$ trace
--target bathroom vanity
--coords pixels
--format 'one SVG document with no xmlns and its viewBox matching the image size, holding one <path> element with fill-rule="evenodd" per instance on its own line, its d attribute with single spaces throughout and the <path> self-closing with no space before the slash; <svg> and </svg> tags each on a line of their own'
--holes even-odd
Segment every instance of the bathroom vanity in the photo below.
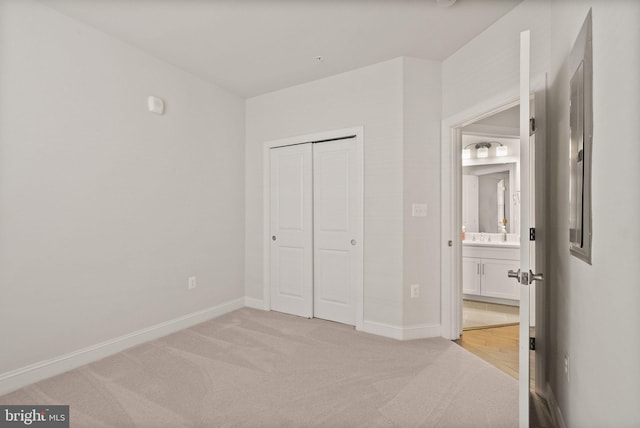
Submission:
<svg viewBox="0 0 640 428">
<path fill-rule="evenodd" d="M 499 234 L 484 234 L 483 240 L 466 239 L 463 243 L 463 292 L 466 299 L 490 301 L 496 303 L 516 305 L 519 300 L 519 290 L 517 281 L 507 277 L 508 270 L 519 270 L 520 245 L 518 241 L 500 241 Z"/>
</svg>

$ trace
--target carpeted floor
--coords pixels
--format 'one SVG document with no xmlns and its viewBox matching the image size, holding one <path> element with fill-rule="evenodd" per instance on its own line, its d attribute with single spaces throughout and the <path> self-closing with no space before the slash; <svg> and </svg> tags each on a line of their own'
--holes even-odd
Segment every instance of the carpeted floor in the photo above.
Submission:
<svg viewBox="0 0 640 428">
<path fill-rule="evenodd" d="M 242 309 L 221 317 L 128 350 L 102 360 L 0 397 L 0 404 L 70 404 L 72 427 L 154 427 L 362 427 L 517 427 L 517 381 L 452 342 L 439 338 L 403 342 L 358 332 L 348 326 L 316 319 L 310 320 L 272 312 Z"/>
</svg>

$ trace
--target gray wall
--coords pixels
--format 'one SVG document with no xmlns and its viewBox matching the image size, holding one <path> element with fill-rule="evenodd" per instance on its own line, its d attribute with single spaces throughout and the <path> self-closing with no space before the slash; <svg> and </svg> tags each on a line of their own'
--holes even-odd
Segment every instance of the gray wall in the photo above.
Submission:
<svg viewBox="0 0 640 428">
<path fill-rule="evenodd" d="M 440 217 L 439 201 L 440 197 L 440 146 L 439 142 L 441 117 L 441 63 L 405 57 L 403 61 L 403 200 L 403 299 L 403 326 L 424 325 L 438 326 L 440 322 L 440 255 L 439 251 Z M 427 203 L 427 217 L 412 217 L 412 207 L 413 203 Z M 410 284 L 418 284 L 420 288 L 420 297 L 410 298 Z"/>
<path fill-rule="evenodd" d="M 147 327 L 243 297 L 244 207 L 244 100 L 51 10 L 38 2 L 25 0 L 0 2 L 0 302 L 0 374 L 58 356 Z M 158 95 L 166 100 L 166 115 L 160 116 L 146 112 L 147 95 Z M 187 292 L 187 276 L 198 275 L 198 288 Z"/>
<path fill-rule="evenodd" d="M 518 85 L 518 32 L 531 29 L 532 77 L 548 71 L 547 110 L 547 196 L 547 227 L 543 230 L 549 243 L 545 286 L 547 291 L 546 309 L 549 326 L 547 393 L 568 427 L 634 427 L 640 425 L 640 343 L 638 329 L 640 325 L 640 290 L 637 279 L 640 275 L 640 231 L 634 227 L 640 208 L 640 192 L 636 189 L 640 179 L 640 146 L 637 142 L 636 124 L 640 115 L 640 51 L 637 44 L 640 39 L 640 2 L 628 0 L 562 0 L 550 1 L 526 0 L 443 63 L 443 102 L 444 118 L 457 113 Z M 569 98 L 567 58 L 590 6 L 593 11 L 594 102 L 593 171 L 593 264 L 589 265 L 570 255 L 568 239 L 569 169 L 568 126 Z M 564 373 L 564 355 L 569 357 L 569 376 Z"/>
<path fill-rule="evenodd" d="M 625 427 L 640 426 L 640 334 L 640 288 L 637 281 L 640 276 L 640 231 L 635 225 L 640 211 L 640 193 L 637 186 L 640 181 L 640 145 L 637 138 L 637 125 L 640 114 L 640 50 L 638 46 L 640 39 L 640 2 L 623 0 L 603 1 L 554 1 L 551 10 L 551 66 L 549 96 L 549 195 L 550 245 L 548 281 L 550 317 L 550 384 L 568 427 Z M 568 242 L 569 188 L 568 141 L 569 83 L 568 55 L 590 6 L 593 8 L 594 108 L 592 216 L 593 220 L 593 243 L 592 266 L 570 255 Z M 569 375 L 565 376 L 563 358 L 569 356 Z"/>
<path fill-rule="evenodd" d="M 409 58 L 398 58 L 393 60 L 252 98 L 247 100 L 246 157 L 247 208 L 246 265 L 247 296 L 260 302 L 263 298 L 262 245 L 263 188 L 262 165 L 263 143 L 270 140 L 356 126 L 364 126 L 364 307 L 365 329 L 368 321 L 396 330 L 406 325 L 432 325 L 436 335 L 439 330 L 439 277 L 428 274 L 439 271 L 438 237 L 439 211 L 439 155 L 440 63 Z M 411 217 L 411 202 L 428 204 L 428 217 Z M 421 283 L 421 296 L 417 300 L 407 297 L 410 283 Z"/>
</svg>

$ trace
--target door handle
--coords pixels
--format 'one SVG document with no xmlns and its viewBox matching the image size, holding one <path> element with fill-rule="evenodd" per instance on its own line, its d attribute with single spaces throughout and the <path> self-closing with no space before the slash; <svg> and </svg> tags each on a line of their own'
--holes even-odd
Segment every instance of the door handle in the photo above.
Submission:
<svg viewBox="0 0 640 428">
<path fill-rule="evenodd" d="M 534 274 L 530 269 L 528 273 L 526 272 L 521 272 L 519 268 L 518 271 L 508 270 L 508 277 L 517 279 L 521 284 L 525 285 L 529 285 L 533 283 L 533 281 L 544 281 L 544 274 Z"/>
<path fill-rule="evenodd" d="M 275 240 L 277 239 L 275 235 L 273 235 L 272 238 L 273 241 L 277 241 Z"/>
<path fill-rule="evenodd" d="M 542 273 L 538 274 L 534 274 L 530 269 L 529 282 L 530 285 L 533 281 L 544 281 L 544 276 Z"/>
<path fill-rule="evenodd" d="M 520 282 L 520 269 L 516 270 L 518 271 L 509 270 L 507 275 L 508 275 L 509 278 L 512 278 L 517 279 L 518 282 Z"/>
<path fill-rule="evenodd" d="M 353 238 L 350 242 L 352 246 L 355 246 L 357 243 L 358 242 L 354 239 Z"/>
</svg>

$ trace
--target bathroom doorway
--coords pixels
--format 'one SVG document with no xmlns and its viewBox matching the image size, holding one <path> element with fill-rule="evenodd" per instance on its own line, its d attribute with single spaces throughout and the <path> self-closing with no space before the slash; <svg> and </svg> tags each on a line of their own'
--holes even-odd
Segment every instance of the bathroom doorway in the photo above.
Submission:
<svg viewBox="0 0 640 428">
<path fill-rule="evenodd" d="M 463 265 L 461 232 L 462 228 L 462 151 L 467 144 L 462 144 L 463 129 L 470 125 L 475 125 L 477 133 L 485 132 L 489 137 L 512 137 L 512 131 L 498 130 L 499 124 L 487 125 L 483 120 L 512 108 L 519 109 L 518 90 L 512 88 L 473 107 L 444 119 L 442 125 L 442 236 L 449 238 L 442 241 L 443 253 L 441 266 L 442 290 L 442 336 L 456 341 L 463 333 L 463 312 L 464 294 L 462 281 L 464 270 L 482 274 L 482 262 Z M 527 225 L 538 230 L 535 234 L 535 241 L 529 241 L 530 236 L 521 236 L 522 242 L 526 242 L 529 255 L 529 267 L 534 271 L 544 272 L 547 256 L 545 249 L 546 171 L 545 120 L 546 76 L 541 75 L 532 80 L 529 109 L 531 117 L 537 117 L 530 127 L 535 130 L 530 139 L 528 151 L 529 162 L 521 164 L 522 169 L 526 168 L 536 174 L 528 174 L 530 193 Z M 545 318 L 548 309 L 546 285 L 533 283 L 530 289 L 530 320 L 536 329 L 528 329 L 531 337 L 535 337 L 535 370 L 530 371 L 535 375 L 536 393 L 543 395 L 546 376 L 546 353 L 548 333 Z M 485 263 L 485 275 L 491 275 L 494 265 Z M 520 220 L 514 215 L 508 222 L 512 225 Z M 504 266 L 499 275 L 505 275 Z M 486 121 L 498 120 L 499 116 Z M 474 150 L 484 148 L 472 146 Z M 515 228 L 506 230 L 511 233 Z M 524 340 L 520 340 L 524 347 Z"/>
<path fill-rule="evenodd" d="M 518 270 L 520 251 L 520 227 L 519 223 L 520 201 L 520 168 L 519 105 L 514 105 L 504 110 L 478 120 L 461 128 L 462 151 L 460 169 L 461 173 L 462 245 L 462 306 L 463 330 L 478 329 L 519 324 L 519 285 L 505 275 L 506 270 Z"/>
</svg>

